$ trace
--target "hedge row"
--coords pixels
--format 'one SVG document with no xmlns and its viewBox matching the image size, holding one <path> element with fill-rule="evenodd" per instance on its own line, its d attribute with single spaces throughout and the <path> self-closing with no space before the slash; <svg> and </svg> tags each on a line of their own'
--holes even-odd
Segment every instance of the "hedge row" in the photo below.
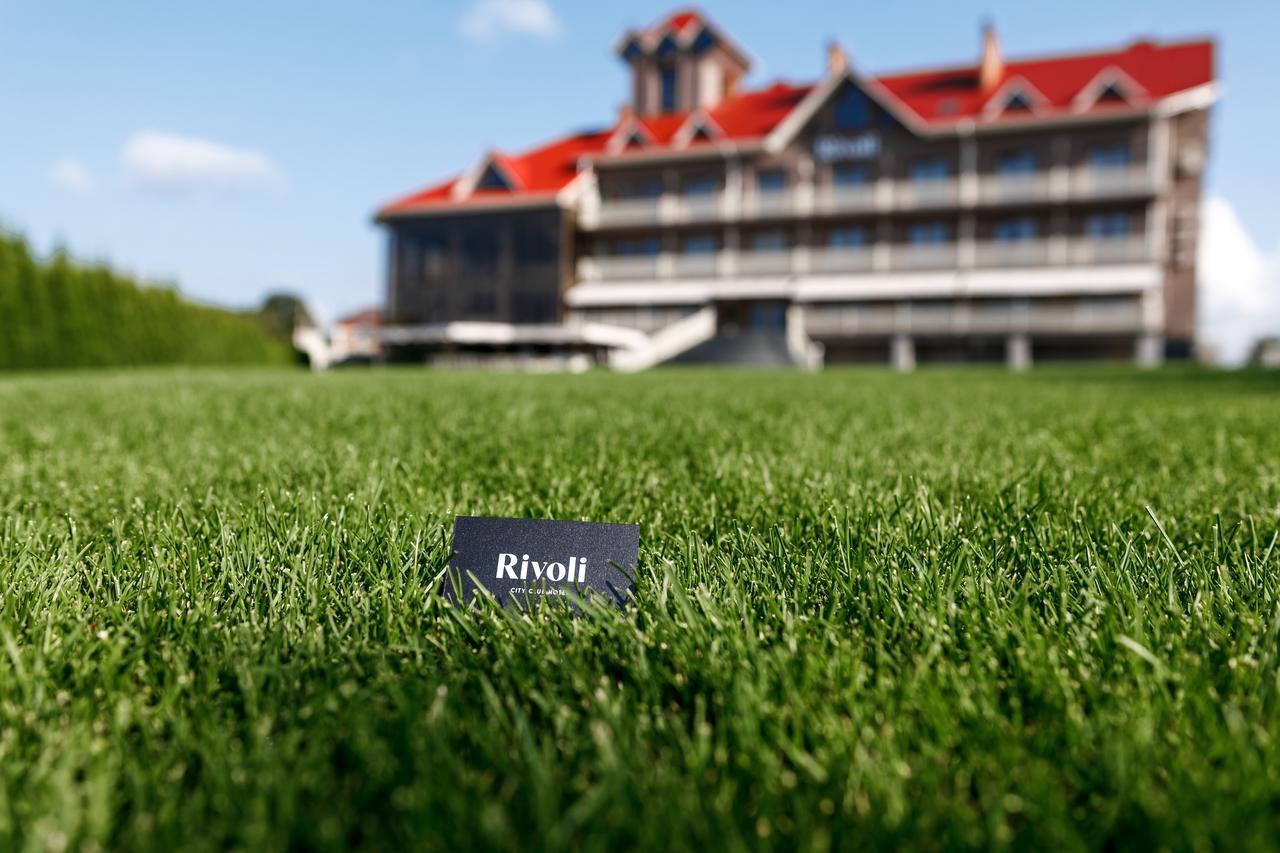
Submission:
<svg viewBox="0 0 1280 853">
<path fill-rule="evenodd" d="M 36 259 L 22 239 L 0 233 L 0 369 L 173 364 L 280 363 L 292 359 L 289 344 L 267 335 L 255 316 L 192 304 L 168 289 L 143 286 L 101 264 L 86 265 L 72 261 L 64 252 L 57 252 L 47 261 Z"/>
</svg>

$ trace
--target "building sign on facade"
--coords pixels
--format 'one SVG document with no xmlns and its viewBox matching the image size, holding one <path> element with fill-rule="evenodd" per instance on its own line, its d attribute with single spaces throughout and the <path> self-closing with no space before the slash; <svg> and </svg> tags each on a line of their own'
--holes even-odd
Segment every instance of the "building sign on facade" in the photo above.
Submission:
<svg viewBox="0 0 1280 853">
<path fill-rule="evenodd" d="M 844 135 L 824 135 L 817 138 L 814 145 L 814 155 L 817 160 L 824 163 L 845 160 L 869 160 L 878 157 L 881 149 L 880 135 L 872 130 L 854 136 Z"/>
</svg>

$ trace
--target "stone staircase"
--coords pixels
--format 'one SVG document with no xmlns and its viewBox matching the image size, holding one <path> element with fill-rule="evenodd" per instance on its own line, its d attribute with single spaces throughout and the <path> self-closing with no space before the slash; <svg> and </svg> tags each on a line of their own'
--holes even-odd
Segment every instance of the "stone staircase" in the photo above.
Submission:
<svg viewBox="0 0 1280 853">
<path fill-rule="evenodd" d="M 747 331 L 731 335 L 717 335 L 675 356 L 663 363 L 670 365 L 727 364 L 785 367 L 804 366 L 793 358 L 786 335 L 778 332 Z"/>
</svg>

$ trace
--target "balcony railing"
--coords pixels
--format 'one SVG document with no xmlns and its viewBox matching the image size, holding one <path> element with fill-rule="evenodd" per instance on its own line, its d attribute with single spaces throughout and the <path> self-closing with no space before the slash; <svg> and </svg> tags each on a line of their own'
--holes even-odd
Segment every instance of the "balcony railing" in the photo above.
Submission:
<svg viewBox="0 0 1280 853">
<path fill-rule="evenodd" d="M 660 223 L 663 199 L 659 197 L 652 198 L 620 199 L 611 199 L 603 201 L 599 210 L 599 222 L 601 226 L 647 225 Z"/>
<path fill-rule="evenodd" d="M 1139 331 L 1142 326 L 1142 309 L 1136 299 L 1102 305 L 1085 298 L 1054 305 L 1014 304 L 1008 303 L 989 305 L 978 303 L 900 304 L 893 302 L 854 305 L 807 307 L 804 314 L 805 331 L 812 336 L 876 336 L 898 334 L 1006 334 L 1031 332 L 1065 334 L 1078 333 L 1126 333 Z"/>
<path fill-rule="evenodd" d="M 597 259 L 582 259 L 593 263 L 595 277 L 605 280 L 632 280 L 657 278 L 659 274 L 658 255 L 650 256 L 614 256 Z"/>
<path fill-rule="evenodd" d="M 744 200 L 744 214 L 750 216 L 764 217 L 775 216 L 785 216 L 796 210 L 794 192 L 786 190 L 755 192 Z"/>
<path fill-rule="evenodd" d="M 940 244 L 906 245 L 893 245 L 891 252 L 891 267 L 896 270 L 923 270 L 951 268 L 957 266 L 957 245 L 953 243 L 938 243 Z"/>
<path fill-rule="evenodd" d="M 717 274 L 717 255 L 713 253 L 690 253 L 675 256 L 675 276 L 680 277 L 709 277 Z"/>
<path fill-rule="evenodd" d="M 746 193 L 738 202 L 721 191 L 703 195 L 669 195 L 651 198 L 617 198 L 601 200 L 598 210 L 584 216 L 583 224 L 586 228 L 721 221 L 762 217 L 864 212 L 878 209 L 907 211 L 958 206 L 976 206 L 1075 200 L 1080 201 L 1152 195 L 1158 188 L 1158 182 L 1145 162 L 1124 166 L 1081 166 L 1016 174 L 977 173 L 977 196 L 961 195 L 959 177 L 891 181 L 881 186 L 874 182 L 860 185 L 814 187 L 811 202 L 799 203 L 806 188 Z"/>
<path fill-rule="evenodd" d="M 1049 241 L 1038 239 L 1026 239 L 1024 240 L 978 242 L 975 246 L 975 265 L 979 267 L 1017 267 L 1046 265 L 1049 260 Z"/>
<path fill-rule="evenodd" d="M 1155 192 L 1155 184 L 1152 174 L 1145 164 L 1132 166 L 1110 167 L 1085 166 L 1077 168 L 1071 176 L 1071 193 L 1075 198 L 1104 198 L 1148 194 Z"/>
<path fill-rule="evenodd" d="M 1128 236 L 1084 238 L 1073 240 L 1069 247 L 1069 258 L 1071 263 L 1083 265 L 1100 264 L 1137 263 L 1151 259 L 1151 251 L 1146 237 L 1139 235 Z"/>
<path fill-rule="evenodd" d="M 724 218 L 723 197 L 719 192 L 711 194 L 701 195 L 688 195 L 679 197 L 673 207 L 672 221 L 685 222 L 700 222 L 717 221 Z"/>
<path fill-rule="evenodd" d="M 821 196 L 821 206 L 824 212 L 840 213 L 847 212 L 862 212 L 874 209 L 876 203 L 874 186 L 870 184 L 853 186 L 833 186 Z"/>
<path fill-rule="evenodd" d="M 767 275 L 790 274 L 792 267 L 792 256 L 790 250 L 782 249 L 770 249 L 768 250 L 750 250 L 743 252 L 740 256 L 740 261 L 743 271 L 750 275 Z"/>
<path fill-rule="evenodd" d="M 1043 200 L 1050 198 L 1050 175 L 1046 172 L 1030 172 L 1032 173 L 982 175 L 979 179 L 979 197 L 982 202 L 1000 204 Z"/>
<path fill-rule="evenodd" d="M 953 178 L 939 178 L 904 181 L 898 183 L 894 192 L 895 207 L 918 209 L 955 205 L 959 199 L 958 181 Z"/>
<path fill-rule="evenodd" d="M 872 253 L 870 247 L 822 247 L 811 251 L 811 265 L 814 272 L 821 273 L 836 273 L 865 272 L 871 270 L 873 264 Z"/>
<path fill-rule="evenodd" d="M 821 246 L 809 248 L 807 265 L 796 268 L 792 249 L 746 249 L 730 254 L 703 252 L 662 256 L 617 256 L 581 258 L 577 268 L 581 281 L 619 281 L 717 277 L 723 275 L 819 275 L 959 270 L 961 254 L 957 242 L 934 244 L 890 244 L 882 262 L 876 263 L 877 253 L 871 246 L 855 247 Z M 1003 242 L 983 240 L 974 244 L 970 264 L 964 268 L 981 270 L 1148 263 L 1154 257 L 1144 235 L 1103 238 L 1082 237 L 1071 240 L 1060 238 L 1055 249 L 1054 240 L 1041 238 Z"/>
</svg>

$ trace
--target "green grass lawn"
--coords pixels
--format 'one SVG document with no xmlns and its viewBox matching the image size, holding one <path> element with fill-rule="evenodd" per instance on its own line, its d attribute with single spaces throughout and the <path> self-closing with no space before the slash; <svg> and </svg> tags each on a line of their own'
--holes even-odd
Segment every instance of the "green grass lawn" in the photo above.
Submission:
<svg viewBox="0 0 1280 853">
<path fill-rule="evenodd" d="M 1269 848 L 1280 836 L 1280 382 L 1271 376 L 1097 369 L 1009 375 L 1002 371 L 655 372 L 643 375 L 530 376 L 412 370 L 334 373 L 182 371 L 19 376 L 0 379 L 0 849 L 485 848 L 690 849 L 1009 846 L 1041 848 Z M 452 609 L 432 588 L 446 561 L 454 514 L 495 514 L 641 523 L 637 593 L 628 610 L 525 615 Z"/>
</svg>

